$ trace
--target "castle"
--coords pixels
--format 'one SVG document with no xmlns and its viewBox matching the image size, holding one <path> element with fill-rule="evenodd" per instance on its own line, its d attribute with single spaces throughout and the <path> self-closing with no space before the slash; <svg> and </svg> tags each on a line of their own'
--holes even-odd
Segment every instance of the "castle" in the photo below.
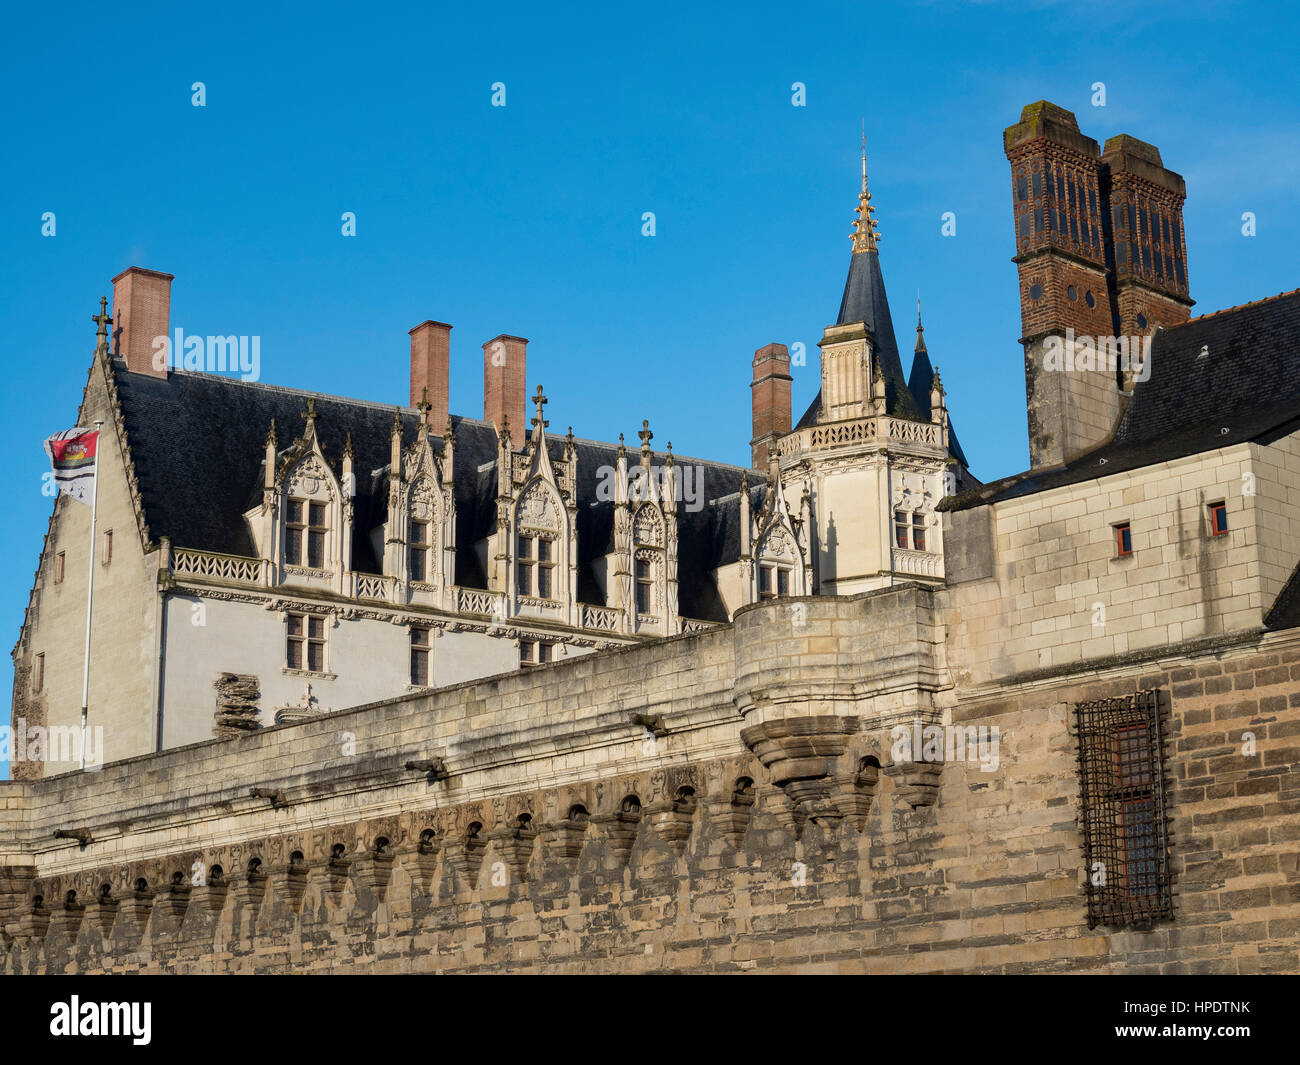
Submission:
<svg viewBox="0 0 1300 1065">
<path fill-rule="evenodd" d="M 654 451 L 648 420 L 635 447 L 550 433 L 540 386 L 527 413 L 526 340 L 504 335 L 484 343 L 484 418 L 449 412 L 450 326 L 429 320 L 411 330 L 410 405 L 390 408 L 192 371 L 168 348 L 170 276 L 134 267 L 117 277 L 76 425 L 102 421 L 91 725 L 102 729 L 102 768 L 89 773 L 48 738 L 76 733 L 83 658 L 59 633 L 84 623 L 88 508 L 57 500 L 15 656 L 13 727 L 29 743 L 0 792 L 0 948 L 11 971 L 545 970 L 1104 971 L 1300 972 L 1300 748 L 1300 557 L 1300 290 L 1192 319 L 1182 208 L 1186 187 L 1152 145 L 1121 135 L 1098 146 L 1066 110 L 1040 101 L 1006 131 L 1021 309 L 1031 469 L 982 485 L 968 469 L 918 322 L 910 372 L 905 376 L 886 296 L 864 163 L 849 272 L 838 316 L 821 339 L 821 392 L 795 423 L 786 348 L 769 343 L 752 358 L 752 469 Z"/>
</svg>

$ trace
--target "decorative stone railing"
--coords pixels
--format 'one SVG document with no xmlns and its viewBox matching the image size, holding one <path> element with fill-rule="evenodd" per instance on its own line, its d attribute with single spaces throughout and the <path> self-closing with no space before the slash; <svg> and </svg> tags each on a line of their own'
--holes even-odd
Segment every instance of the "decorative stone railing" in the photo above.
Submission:
<svg viewBox="0 0 1300 1065">
<path fill-rule="evenodd" d="M 248 584 L 260 584 L 262 574 L 263 560 L 188 549 L 173 549 L 171 555 L 172 573 L 178 577 L 189 576 Z"/>
<path fill-rule="evenodd" d="M 715 627 L 717 623 L 682 617 L 681 620 L 681 633 L 686 634 L 706 631 Z"/>
<path fill-rule="evenodd" d="M 582 604 L 581 623 L 582 628 L 608 632 L 615 632 L 619 629 L 622 613 L 619 609 L 586 604 Z"/>
<path fill-rule="evenodd" d="M 504 617 L 504 596 L 490 591 L 457 587 L 456 592 L 456 609 L 458 613 L 463 613 Z"/>
<path fill-rule="evenodd" d="M 356 598 L 384 601 L 388 601 L 392 578 L 381 575 L 363 574 L 357 573 L 355 577 L 355 594 Z"/>
<path fill-rule="evenodd" d="M 943 560 L 941 554 L 904 549 L 894 548 L 892 552 L 892 568 L 897 573 L 932 578 L 943 578 Z"/>
<path fill-rule="evenodd" d="M 784 456 L 798 452 L 887 440 L 942 446 L 942 429 L 938 424 L 886 417 L 871 417 L 810 426 L 787 435 L 777 443 L 778 456 Z"/>
</svg>

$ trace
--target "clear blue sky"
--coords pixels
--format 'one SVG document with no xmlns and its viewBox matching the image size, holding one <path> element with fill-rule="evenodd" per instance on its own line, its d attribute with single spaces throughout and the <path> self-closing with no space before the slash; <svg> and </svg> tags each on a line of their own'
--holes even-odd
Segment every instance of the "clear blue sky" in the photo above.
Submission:
<svg viewBox="0 0 1300 1065">
<path fill-rule="evenodd" d="M 1186 225 L 1191 289 L 1199 314 L 1297 287 L 1300 118 L 1295 52 L 1300 18 L 1290 4 L 1029 3 L 886 5 L 747 2 L 722 12 L 705 5 L 415 5 L 408 15 L 363 5 L 222 5 L 17 7 L 8 14 L 0 233 L 5 254 L 4 335 L 8 358 L 0 432 L 8 462 L 0 625 L 10 648 L 19 631 L 52 501 L 41 494 L 42 438 L 73 423 L 95 340 L 90 316 L 113 275 L 132 264 L 174 273 L 172 323 L 190 333 L 260 335 L 263 381 L 397 404 L 407 401 L 408 328 L 429 317 L 453 324 L 452 409 L 481 416 L 482 342 L 504 332 L 529 338 L 529 388 L 545 384 L 552 427 L 609 440 L 649 419 L 657 442 L 689 455 L 748 462 L 750 357 L 765 342 L 803 343 L 811 356 L 794 381 L 796 417 L 817 390 L 816 342 L 836 314 L 848 262 L 863 118 L 884 270 L 901 349 L 911 352 L 914 297 L 922 289 L 927 338 L 974 473 L 986 480 L 1024 468 L 1027 452 L 1009 181 L 1000 135 L 1028 102 L 1046 98 L 1075 111 L 1084 133 L 1099 140 L 1123 131 L 1152 142 L 1187 181 Z M 357 213 L 357 237 L 340 236 L 342 211 Z M 1242 212 L 1257 214 L 1258 236 L 1241 236 Z M 944 211 L 957 213 L 957 236 L 940 236 Z M 206 107 L 191 106 L 192 82 L 206 83 Z M 506 84 L 506 107 L 491 107 L 493 82 Z M 792 83 L 805 83 L 807 107 L 792 107 Z M 45 211 L 56 213 L 57 236 L 40 235 Z M 641 236 L 644 211 L 656 213 L 657 235 Z M 1093 83 L 1106 83 L 1106 107 L 1092 107 Z"/>
</svg>

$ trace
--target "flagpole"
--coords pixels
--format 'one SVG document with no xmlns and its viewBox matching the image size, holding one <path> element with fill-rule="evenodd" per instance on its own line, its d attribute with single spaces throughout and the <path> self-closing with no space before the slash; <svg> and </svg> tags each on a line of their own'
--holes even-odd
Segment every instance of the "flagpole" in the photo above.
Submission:
<svg viewBox="0 0 1300 1065">
<path fill-rule="evenodd" d="M 98 419 L 94 423 L 96 431 L 96 452 L 94 474 L 92 478 L 92 517 L 90 533 L 88 590 L 83 677 L 83 694 L 81 712 L 81 769 L 85 770 L 88 711 L 91 643 L 95 567 L 98 481 L 99 477 L 99 434 L 103 421 Z"/>
</svg>

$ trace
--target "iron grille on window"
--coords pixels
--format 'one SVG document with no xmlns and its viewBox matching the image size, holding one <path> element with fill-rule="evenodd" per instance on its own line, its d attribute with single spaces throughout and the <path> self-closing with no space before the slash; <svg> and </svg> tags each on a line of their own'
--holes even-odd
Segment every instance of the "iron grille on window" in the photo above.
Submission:
<svg viewBox="0 0 1300 1065">
<path fill-rule="evenodd" d="M 1148 926 L 1155 920 L 1173 918 L 1165 796 L 1161 691 L 1150 690 L 1123 697 L 1075 704 L 1081 795 L 1081 821 L 1084 848 L 1089 926 Z"/>
</svg>

